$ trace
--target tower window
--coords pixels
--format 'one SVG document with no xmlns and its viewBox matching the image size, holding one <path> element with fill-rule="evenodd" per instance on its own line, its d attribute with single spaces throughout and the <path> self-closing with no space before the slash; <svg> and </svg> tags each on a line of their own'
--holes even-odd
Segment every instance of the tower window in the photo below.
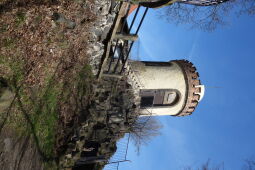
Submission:
<svg viewBox="0 0 255 170">
<path fill-rule="evenodd" d="M 165 105 L 170 104 L 168 105 L 175 104 L 178 100 L 178 95 L 176 91 L 166 91 L 164 96 L 164 100 L 163 104 L 167 104 Z"/>
<path fill-rule="evenodd" d="M 171 66 L 171 63 L 169 62 L 154 62 L 148 61 L 144 61 L 142 62 L 146 65 L 144 66 L 160 66 L 164 67 L 167 66 Z"/>
<path fill-rule="evenodd" d="M 141 90 L 140 92 L 141 102 L 140 106 L 143 108 L 144 107 L 151 107 L 172 106 L 178 103 L 180 96 L 178 91 L 173 89 L 149 89 L 147 90 Z"/>
</svg>

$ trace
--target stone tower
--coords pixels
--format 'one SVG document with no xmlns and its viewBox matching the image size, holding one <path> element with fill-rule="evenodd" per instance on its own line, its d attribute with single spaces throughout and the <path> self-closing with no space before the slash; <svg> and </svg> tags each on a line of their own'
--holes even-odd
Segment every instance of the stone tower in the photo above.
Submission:
<svg viewBox="0 0 255 170">
<path fill-rule="evenodd" d="M 144 116 L 148 116 L 150 115 L 154 116 L 161 115 L 184 116 L 192 114 L 199 102 L 203 98 L 205 90 L 199 79 L 199 75 L 192 63 L 186 60 L 176 60 L 169 62 L 157 62 L 135 61 L 130 60 L 127 67 L 129 80 L 139 96 L 138 101 L 139 99 L 140 114 Z"/>
</svg>

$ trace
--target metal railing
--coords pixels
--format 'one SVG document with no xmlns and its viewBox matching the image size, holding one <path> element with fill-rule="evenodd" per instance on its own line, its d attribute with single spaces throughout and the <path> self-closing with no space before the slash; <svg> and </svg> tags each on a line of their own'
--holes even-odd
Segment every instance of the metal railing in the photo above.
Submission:
<svg viewBox="0 0 255 170">
<path fill-rule="evenodd" d="M 124 138 L 123 138 L 119 141 L 117 143 L 117 150 L 114 154 L 110 159 L 107 164 L 104 168 L 104 170 L 118 170 L 119 168 L 120 163 L 129 161 L 128 159 L 127 161 L 127 156 L 129 143 L 130 139 L 130 133 L 127 133 Z"/>
<path fill-rule="evenodd" d="M 104 73 L 121 75 L 123 72 L 125 68 L 127 62 L 134 43 L 134 41 L 128 40 L 116 39 L 112 42 L 111 46 L 111 50 L 110 61 L 107 68 L 108 68 L 106 72 L 104 72 Z M 134 17 L 130 18 L 131 22 L 129 27 L 128 24 L 127 19 L 129 12 L 130 6 L 129 6 L 123 21 L 121 27 L 119 34 L 129 35 L 135 23 L 135 21 L 138 25 L 136 29 L 134 32 L 133 36 L 137 36 L 140 29 L 147 13 L 149 8 L 145 8 L 142 12 L 141 8 L 144 8 L 140 6 L 139 5 L 135 12 Z M 139 13 L 141 13 L 142 17 L 138 19 Z"/>
</svg>

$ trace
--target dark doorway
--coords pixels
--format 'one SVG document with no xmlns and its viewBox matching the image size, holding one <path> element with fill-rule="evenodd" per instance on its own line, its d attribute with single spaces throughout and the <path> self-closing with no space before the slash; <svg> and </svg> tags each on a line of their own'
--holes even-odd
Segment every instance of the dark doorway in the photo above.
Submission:
<svg viewBox="0 0 255 170">
<path fill-rule="evenodd" d="M 152 107 L 153 105 L 154 96 L 143 96 L 145 97 L 141 97 L 141 107 Z"/>
</svg>

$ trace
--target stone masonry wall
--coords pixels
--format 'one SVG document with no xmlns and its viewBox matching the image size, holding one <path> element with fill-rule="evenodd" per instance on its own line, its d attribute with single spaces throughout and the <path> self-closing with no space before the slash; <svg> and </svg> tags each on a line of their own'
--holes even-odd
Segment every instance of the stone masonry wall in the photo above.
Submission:
<svg viewBox="0 0 255 170">
<path fill-rule="evenodd" d="M 91 29 L 91 37 L 88 44 L 89 44 L 89 51 L 88 49 L 87 53 L 89 56 L 90 65 L 92 66 L 93 73 L 96 75 L 98 71 L 105 48 L 105 44 L 104 44 L 107 39 L 108 34 L 109 34 L 115 18 L 117 12 L 116 10 L 118 5 L 118 3 L 116 7 L 114 3 L 113 5 L 110 0 L 95 0 L 95 4 L 94 11 L 97 17 L 97 23 L 96 21 Z"/>
<path fill-rule="evenodd" d="M 116 144 L 117 141 L 124 136 L 125 132 L 128 132 L 130 125 L 134 122 L 138 115 L 137 108 L 133 101 L 134 101 L 134 97 L 132 87 L 128 84 L 126 79 L 124 78 L 120 80 L 112 78 L 105 78 L 94 87 L 94 98 L 89 108 L 80 115 L 80 124 L 74 133 L 67 145 L 67 149 L 64 155 L 60 160 L 61 167 L 64 169 L 74 166 L 76 169 L 85 168 L 93 170 L 96 169 L 102 169 L 107 160 L 114 154 L 117 149 Z M 99 161 L 99 164 L 94 162 Z"/>
</svg>

